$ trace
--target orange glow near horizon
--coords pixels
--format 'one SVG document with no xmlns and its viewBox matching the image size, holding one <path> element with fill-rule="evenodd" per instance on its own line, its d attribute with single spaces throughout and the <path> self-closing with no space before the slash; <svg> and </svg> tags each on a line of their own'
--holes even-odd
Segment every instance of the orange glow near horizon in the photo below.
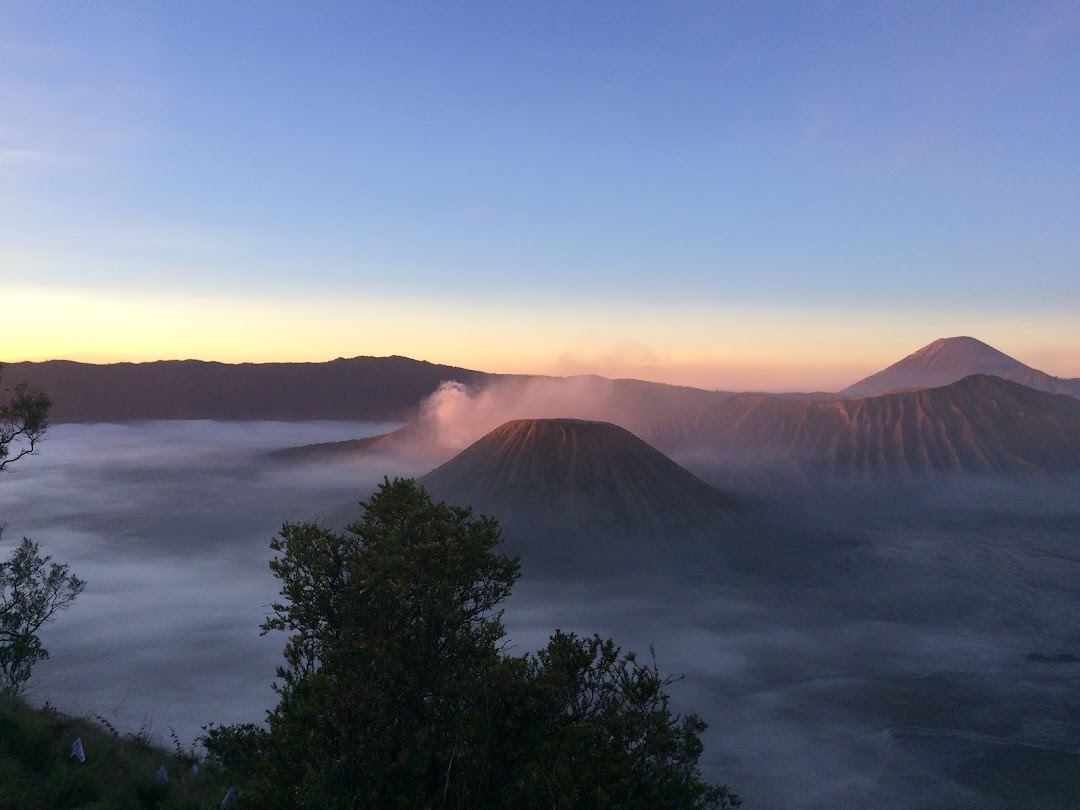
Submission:
<svg viewBox="0 0 1080 810">
<path fill-rule="evenodd" d="M 1037 368 L 1059 376 L 1080 376 L 1080 329 L 1063 315 L 1060 323 L 974 316 L 928 319 L 913 324 L 907 314 L 822 312 L 741 308 L 729 311 L 673 309 L 520 309 L 496 311 L 484 304 L 372 299 L 363 301 L 254 299 L 117 295 L 75 290 L 60 293 L 24 288 L 5 293 L 7 313 L 0 327 L 0 361 L 64 359 L 98 363 L 190 359 L 236 362 L 321 362 L 339 357 L 402 355 L 427 361 L 499 373 L 632 377 L 681 385 L 738 390 L 837 390 L 900 359 L 937 338 L 968 333 Z"/>
</svg>

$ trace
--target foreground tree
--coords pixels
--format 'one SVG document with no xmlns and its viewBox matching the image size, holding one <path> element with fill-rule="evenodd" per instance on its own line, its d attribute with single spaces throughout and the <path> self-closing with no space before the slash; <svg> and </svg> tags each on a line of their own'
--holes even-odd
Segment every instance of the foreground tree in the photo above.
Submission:
<svg viewBox="0 0 1080 810">
<path fill-rule="evenodd" d="M 6 401 L 0 401 L 0 472 L 4 471 L 9 465 L 36 451 L 38 443 L 46 431 L 48 415 L 52 401 L 43 393 L 30 391 L 25 384 L 19 384 Z"/>
<path fill-rule="evenodd" d="M 72 602 L 84 590 L 85 582 L 70 574 L 68 566 L 51 563 L 51 557 L 41 555 L 39 545 L 24 537 L 21 543 L 6 561 L 0 561 L 0 694 L 18 694 L 29 678 L 33 664 L 49 657 L 38 636 L 41 627 Z M 48 426 L 47 418 L 51 403 L 46 394 L 29 391 L 24 384 L 15 388 L 9 399 L 0 403 L 0 472 L 19 459 L 34 453 Z M 5 526 L 0 525 L 0 538 Z"/>
<path fill-rule="evenodd" d="M 514 807 L 591 808 L 693 808 L 738 806 L 739 800 L 723 787 L 711 785 L 701 779 L 696 765 L 703 750 L 699 735 L 708 727 L 697 715 L 673 716 L 666 689 L 677 679 L 661 676 L 654 660 L 643 665 L 632 651 L 624 654 L 612 641 L 596 636 L 586 639 L 556 631 L 546 648 L 527 660 L 527 683 L 535 697 L 515 708 L 533 738 L 526 748 L 526 758 L 505 790 Z"/>
<path fill-rule="evenodd" d="M 499 607 L 519 575 L 519 562 L 495 551 L 501 537 L 496 521 L 436 502 L 411 480 L 386 481 L 366 504 L 364 518 L 340 534 L 315 524 L 286 524 L 271 546 L 279 555 L 271 564 L 284 597 L 263 629 L 290 631 L 278 687 L 280 703 L 268 716 L 268 730 L 251 725 L 210 728 L 205 741 L 209 751 L 249 783 L 244 802 L 251 807 L 660 808 L 734 807 L 739 799 L 701 780 L 697 766 L 703 722 L 695 716 L 673 717 L 665 689 L 673 682 L 606 641 L 557 633 L 537 656 L 505 656 L 498 647 L 504 633 Z"/>
<path fill-rule="evenodd" d="M 25 537 L 7 561 L 0 562 L 0 694 L 19 694 L 29 677 L 34 664 L 49 657 L 38 635 L 41 627 L 72 602 L 84 589 L 86 583 L 69 573 L 68 566 L 51 563 L 51 556 L 41 556 L 38 545 Z"/>
</svg>

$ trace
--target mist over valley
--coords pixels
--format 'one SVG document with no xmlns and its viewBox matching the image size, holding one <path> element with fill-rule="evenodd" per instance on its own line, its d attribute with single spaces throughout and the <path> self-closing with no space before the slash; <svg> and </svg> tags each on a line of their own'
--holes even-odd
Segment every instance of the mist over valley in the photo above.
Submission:
<svg viewBox="0 0 1080 810">
<path fill-rule="evenodd" d="M 753 807 L 881 807 L 902 795 L 911 807 L 1071 807 L 1080 793 L 1080 623 L 1080 401 L 989 376 L 968 376 L 944 386 L 868 397 L 732 394 L 591 377 L 441 380 L 407 409 L 408 422 L 186 420 L 55 424 L 39 455 L 2 480 L 0 507 L 12 536 L 30 536 L 88 581 L 87 593 L 45 633 L 52 657 L 36 671 L 29 696 L 74 712 L 99 713 L 122 729 L 174 730 L 190 741 L 205 723 L 258 722 L 274 701 L 271 685 L 285 638 L 258 632 L 276 595 L 267 542 L 284 521 L 318 520 L 335 527 L 352 521 L 384 475 L 416 477 L 437 496 L 499 518 L 507 551 L 521 555 L 523 574 L 504 615 L 512 650 L 537 650 L 554 629 L 602 634 L 644 654 L 653 646 L 661 670 L 686 675 L 671 691 L 678 709 L 698 711 L 709 724 L 702 763 L 707 778 L 727 782 Z"/>
</svg>

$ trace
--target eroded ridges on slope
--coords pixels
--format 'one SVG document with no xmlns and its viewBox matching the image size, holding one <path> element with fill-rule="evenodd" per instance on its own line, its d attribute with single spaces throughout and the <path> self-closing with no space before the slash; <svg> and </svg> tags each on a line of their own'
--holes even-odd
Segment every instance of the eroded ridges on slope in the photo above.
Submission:
<svg viewBox="0 0 1080 810">
<path fill-rule="evenodd" d="M 629 432 L 612 424 L 577 420 L 544 419 L 511 421 L 490 433 L 421 480 L 432 492 L 464 502 L 492 504 L 555 514 L 575 525 L 595 525 L 609 530 L 664 535 L 676 531 L 710 528 L 710 524 L 725 520 L 733 506 L 733 499 L 708 485 Z"/>
<path fill-rule="evenodd" d="M 868 484 L 917 481 L 952 473 L 1003 474 L 1080 469 L 1080 402 L 1072 398 L 1044 393 L 999 378 L 976 375 L 944 387 L 832 402 L 772 398 L 762 395 L 733 397 L 683 425 L 694 424 L 692 431 L 671 424 L 658 431 L 660 447 L 677 458 L 711 453 L 715 460 L 743 466 L 772 465 L 828 482 L 855 481 Z"/>
</svg>

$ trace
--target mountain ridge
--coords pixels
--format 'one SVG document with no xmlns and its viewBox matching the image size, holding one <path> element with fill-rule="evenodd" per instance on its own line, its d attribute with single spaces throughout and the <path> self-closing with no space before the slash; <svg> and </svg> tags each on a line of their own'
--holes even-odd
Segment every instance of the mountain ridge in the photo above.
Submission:
<svg viewBox="0 0 1080 810">
<path fill-rule="evenodd" d="M 511 377 L 395 356 L 385 357 L 358 357 L 321 362 L 232 364 L 198 360 L 167 360 L 139 363 L 92 364 L 63 360 L 9 363 L 1 369 L 4 387 L 25 383 L 31 388 L 45 391 L 53 401 L 51 420 L 55 423 L 166 419 L 279 420 L 314 419 L 404 421 L 414 416 L 420 403 L 447 380 L 473 386 Z"/>
<path fill-rule="evenodd" d="M 67 360 L 29 361 L 0 364 L 0 378 L 5 389 L 25 382 L 31 389 L 45 391 L 53 401 L 51 420 L 55 423 L 153 420 L 157 419 L 282 420 L 327 419 L 350 421 L 409 421 L 418 415 L 421 404 L 446 383 L 459 383 L 471 391 L 489 390 L 493 384 L 559 383 L 569 388 L 584 381 L 605 389 L 614 411 L 679 408 L 724 397 L 726 392 L 634 379 L 609 379 L 594 375 L 551 377 L 540 375 L 489 373 L 394 355 L 387 357 L 356 357 L 317 362 L 228 363 L 198 360 L 165 360 L 137 363 L 93 364 Z"/>
<path fill-rule="evenodd" d="M 948 386 L 826 402 L 772 398 L 759 395 L 736 395 L 687 419 L 661 425 L 647 438 L 656 446 L 695 470 L 694 457 L 720 459 L 733 470 L 770 469 L 785 479 L 834 483 L 916 483 L 949 474 L 1021 475 L 1080 471 L 1080 400 L 1064 395 L 1047 393 L 991 375 L 972 375 Z"/>
</svg>

